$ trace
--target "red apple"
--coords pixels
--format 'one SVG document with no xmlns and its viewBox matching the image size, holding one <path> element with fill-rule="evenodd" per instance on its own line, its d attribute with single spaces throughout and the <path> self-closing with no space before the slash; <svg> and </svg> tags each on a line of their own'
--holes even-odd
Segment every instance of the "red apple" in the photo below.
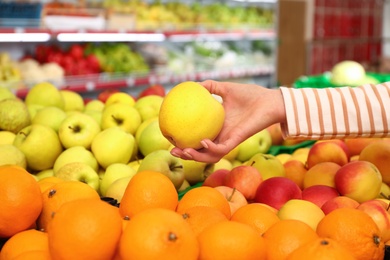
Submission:
<svg viewBox="0 0 390 260">
<path fill-rule="evenodd" d="M 341 167 L 340 165 L 334 162 L 320 162 L 322 163 L 318 163 L 309 169 L 307 171 L 304 178 L 303 183 L 304 188 L 306 188 L 315 185 L 326 185 L 331 187 L 335 187 L 334 178 L 334 177 L 336 173 Z"/>
<path fill-rule="evenodd" d="M 119 90 L 117 89 L 111 89 L 109 90 L 105 90 L 98 94 L 98 100 L 102 101 L 104 104 L 108 98 L 113 94 L 117 92 L 119 92 Z"/>
<path fill-rule="evenodd" d="M 340 196 L 332 198 L 323 204 L 321 208 L 325 214 L 327 214 L 334 210 L 338 208 L 357 208 L 360 204 L 360 203 L 353 199 L 346 196 Z"/>
<path fill-rule="evenodd" d="M 165 96 L 166 92 L 165 93 L 165 89 L 162 85 L 156 84 L 155 85 L 149 86 L 149 87 L 145 89 L 141 92 L 140 93 L 138 98 L 139 98 L 150 95 L 157 95 L 163 97 Z"/>
<path fill-rule="evenodd" d="M 262 182 L 262 178 L 260 173 L 255 167 L 248 165 L 241 165 L 235 167 L 225 176 L 224 185 L 233 188 L 235 188 L 243 194 L 248 201 L 253 200 L 256 194 L 257 189 L 261 182 Z"/>
<path fill-rule="evenodd" d="M 382 178 L 381 174 L 378 169 L 375 165 L 369 162 L 365 161 L 354 161 L 346 164 L 339 169 L 336 174 L 334 179 L 336 188 L 340 194 L 351 198 L 361 203 L 365 201 L 377 198 L 380 192 L 382 183 Z"/>
<path fill-rule="evenodd" d="M 349 162 L 349 157 L 345 150 L 338 144 L 332 141 L 322 141 L 320 142 L 316 142 L 311 148 L 308 154 L 307 161 L 307 166 L 309 170 L 311 168 L 315 165 L 321 162 L 334 162 L 340 165 L 340 166 L 344 165 Z"/>
<path fill-rule="evenodd" d="M 243 194 L 239 191 L 237 189 L 225 186 L 218 186 L 213 188 L 215 189 L 222 193 L 222 194 L 227 200 L 229 204 L 231 212 L 231 216 L 232 215 L 236 212 L 236 210 L 243 206 L 248 204 L 248 202 Z"/>
<path fill-rule="evenodd" d="M 325 202 L 340 195 L 336 189 L 336 188 L 324 185 L 315 185 L 309 187 L 302 190 L 302 199 L 305 200 L 309 201 L 315 204 L 319 207 L 321 208 Z"/>
<path fill-rule="evenodd" d="M 222 186 L 224 185 L 225 176 L 229 173 L 229 170 L 225 169 L 218 169 L 210 174 L 204 181 L 202 185 L 205 186 L 213 187 Z"/>
<path fill-rule="evenodd" d="M 258 187 L 254 201 L 259 203 L 263 203 L 268 205 L 274 208 L 279 210 L 282 205 L 286 202 L 291 199 L 302 199 L 302 191 L 296 183 L 290 179 L 283 177 L 271 177 L 263 181 Z"/>
<path fill-rule="evenodd" d="M 285 177 L 286 177 L 292 180 L 302 189 L 303 189 L 303 183 L 307 170 L 306 166 L 303 162 L 299 160 L 292 159 L 287 161 L 283 164 L 285 171 Z"/>
<path fill-rule="evenodd" d="M 279 123 L 277 123 L 272 125 L 266 128 L 270 132 L 272 140 L 272 145 L 282 145 L 284 140 L 282 133 L 281 127 Z"/>
<path fill-rule="evenodd" d="M 383 140 L 379 140 L 374 142 L 373 142 L 365 147 L 361 152 L 359 156 L 359 161 L 366 161 L 370 162 L 375 165 L 378 169 L 382 176 L 383 182 L 390 185 L 390 142 Z"/>
</svg>

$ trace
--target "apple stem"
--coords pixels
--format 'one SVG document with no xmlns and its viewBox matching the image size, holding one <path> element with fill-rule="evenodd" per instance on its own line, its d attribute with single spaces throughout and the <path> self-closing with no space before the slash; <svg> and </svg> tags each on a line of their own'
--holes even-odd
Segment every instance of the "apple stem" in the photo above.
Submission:
<svg viewBox="0 0 390 260">
<path fill-rule="evenodd" d="M 231 200 L 236 190 L 236 188 L 233 188 L 231 195 L 228 197 L 228 201 L 232 201 Z"/>
<path fill-rule="evenodd" d="M 255 161 L 251 161 L 253 162 L 249 165 L 252 166 L 255 164 Z"/>
<path fill-rule="evenodd" d="M 119 125 L 121 125 L 123 122 L 123 120 L 119 119 L 117 119 L 113 114 L 112 117 L 118 124 Z"/>
<path fill-rule="evenodd" d="M 176 166 L 169 168 L 172 170 L 177 169 L 179 169 L 183 168 L 183 165 L 180 165 Z"/>
<path fill-rule="evenodd" d="M 70 128 L 73 132 L 77 133 L 80 132 L 81 128 L 78 126 L 75 127 L 69 126 L 69 130 Z"/>
</svg>

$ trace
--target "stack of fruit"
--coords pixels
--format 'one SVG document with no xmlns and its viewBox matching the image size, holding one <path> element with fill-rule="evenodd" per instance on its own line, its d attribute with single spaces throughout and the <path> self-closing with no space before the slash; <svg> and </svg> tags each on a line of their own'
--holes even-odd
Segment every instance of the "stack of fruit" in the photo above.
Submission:
<svg viewBox="0 0 390 260">
<path fill-rule="evenodd" d="M 273 144 L 281 144 L 279 125 L 262 131 L 245 141 L 218 162 L 209 164 L 181 159 L 170 155 L 172 146 L 200 148 L 199 141 L 206 137 L 212 139 L 219 133 L 224 119 L 224 110 L 220 102 L 196 83 L 186 82 L 171 89 L 167 94 L 162 86 L 151 86 L 136 97 L 124 92 L 114 92 L 85 103 L 79 93 L 59 89 L 48 83 L 39 83 L 32 88 L 23 101 L 5 89 L 0 89 L 0 213 L 0 238 L 4 243 L 0 253 L 0 259 L 13 259 L 18 256 L 28 259 L 301 259 L 384 259 L 385 244 L 390 243 L 389 183 L 390 140 L 381 138 L 317 141 L 310 147 L 302 147 L 289 154 L 272 155 L 267 153 Z M 107 203 L 103 198 L 111 197 L 118 203 Z"/>
</svg>

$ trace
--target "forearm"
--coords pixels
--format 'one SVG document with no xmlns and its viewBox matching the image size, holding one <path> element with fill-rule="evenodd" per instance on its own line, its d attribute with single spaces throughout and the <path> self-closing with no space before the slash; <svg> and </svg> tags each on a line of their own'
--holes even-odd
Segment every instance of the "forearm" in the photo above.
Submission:
<svg viewBox="0 0 390 260">
<path fill-rule="evenodd" d="M 283 130 L 286 137 L 312 139 L 326 139 L 352 137 L 380 137 L 389 136 L 390 114 L 390 82 L 388 83 L 380 84 L 375 87 L 370 85 L 352 88 L 347 87 L 318 89 L 308 88 L 297 89 L 281 87 L 286 113 L 286 123 L 282 125 Z"/>
</svg>

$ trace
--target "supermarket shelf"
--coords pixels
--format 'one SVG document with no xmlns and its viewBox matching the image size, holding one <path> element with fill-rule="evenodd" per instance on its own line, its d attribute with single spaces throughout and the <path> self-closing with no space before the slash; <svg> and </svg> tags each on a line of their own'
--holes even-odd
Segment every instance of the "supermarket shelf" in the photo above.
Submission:
<svg viewBox="0 0 390 260">
<path fill-rule="evenodd" d="M 164 41 L 181 42 L 191 41 L 199 39 L 206 40 L 240 40 L 244 39 L 257 40 L 275 40 L 276 34 L 274 29 L 237 29 L 225 30 L 227 29 L 215 30 L 198 29 L 179 31 L 142 31 L 120 30 L 55 30 L 32 28 L 14 27 L 16 28 L 0 28 L 0 42 L 46 42 L 55 40 L 61 42 L 160 42 Z"/>
<path fill-rule="evenodd" d="M 221 79 L 271 75 L 274 73 L 274 66 L 255 66 L 250 68 L 247 67 L 243 68 L 234 68 L 222 70 L 216 70 L 196 72 L 195 73 L 173 74 L 166 73 L 162 74 L 134 75 L 115 75 L 101 74 L 97 75 L 72 77 L 66 79 L 63 83 L 58 85 L 58 89 L 66 89 L 75 91 L 81 94 L 92 92 L 98 92 L 109 89 L 118 88 L 131 88 L 156 84 L 176 84 L 185 81 L 201 81 L 207 79 Z M 28 92 L 29 88 L 27 86 L 22 88 L 11 88 L 19 98 L 24 98 Z"/>
</svg>

